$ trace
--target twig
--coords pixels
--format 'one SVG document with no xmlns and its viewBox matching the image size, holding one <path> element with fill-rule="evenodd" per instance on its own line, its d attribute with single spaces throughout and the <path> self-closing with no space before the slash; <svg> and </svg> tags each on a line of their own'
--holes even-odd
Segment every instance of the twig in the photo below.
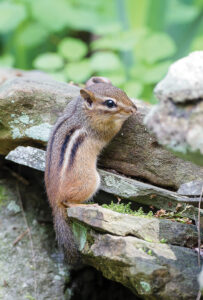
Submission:
<svg viewBox="0 0 203 300">
<path fill-rule="evenodd" d="M 23 206 L 21 197 L 19 187 L 18 182 L 16 182 L 16 186 L 17 196 L 19 200 L 22 212 L 23 218 L 27 228 L 27 232 L 30 240 L 31 249 L 32 253 L 32 261 L 34 269 L 34 289 L 35 299 L 37 299 L 37 283 L 36 270 L 36 266 L 35 255 L 33 243 L 31 231 L 26 218 L 25 212 Z"/>
<path fill-rule="evenodd" d="M 200 258 L 200 247 L 201 243 L 200 228 L 201 230 L 200 221 L 200 214 L 201 204 L 203 193 L 203 186 L 202 184 L 202 189 L 200 195 L 198 207 L 198 222 L 197 226 L 198 234 L 198 264 L 199 268 L 201 267 Z"/>
<path fill-rule="evenodd" d="M 29 229 L 28 229 L 22 233 L 17 237 L 13 243 L 13 247 L 14 246 L 26 235 L 29 231 Z"/>
<path fill-rule="evenodd" d="M 28 185 L 30 184 L 29 181 L 22 176 L 17 173 L 9 168 L 5 166 L 4 165 L 4 169 L 10 172 L 11 175 L 15 178 L 22 183 L 27 186 Z"/>
</svg>

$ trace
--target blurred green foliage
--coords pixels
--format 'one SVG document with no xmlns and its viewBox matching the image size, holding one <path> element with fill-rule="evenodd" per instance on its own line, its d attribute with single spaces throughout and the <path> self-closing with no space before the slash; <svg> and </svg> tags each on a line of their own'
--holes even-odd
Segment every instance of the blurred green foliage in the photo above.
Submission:
<svg viewBox="0 0 203 300">
<path fill-rule="evenodd" d="M 0 66 L 16 67 L 23 69 L 37 68 L 52 74 L 57 80 L 69 82 L 83 83 L 92 75 L 108 76 L 116 86 L 121 86 L 131 97 L 139 97 L 151 102 L 155 101 L 152 93 L 154 85 L 165 75 L 170 64 L 175 60 L 194 50 L 203 50 L 203 0 L 64 0 L 0 0 Z"/>
</svg>

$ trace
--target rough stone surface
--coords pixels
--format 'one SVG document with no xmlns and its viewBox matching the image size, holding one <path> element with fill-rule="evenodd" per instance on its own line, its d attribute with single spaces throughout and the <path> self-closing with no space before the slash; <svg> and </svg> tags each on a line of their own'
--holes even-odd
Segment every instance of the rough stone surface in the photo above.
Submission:
<svg viewBox="0 0 203 300">
<path fill-rule="evenodd" d="M 125 217 L 119 214 L 112 213 L 102 208 L 94 208 L 89 206 L 81 207 L 69 208 L 68 215 L 72 218 L 75 235 L 84 261 L 101 271 L 106 278 L 120 282 L 129 288 L 144 299 L 186 299 L 191 300 L 196 299 L 198 291 L 197 274 L 200 272 L 197 264 L 197 255 L 193 250 L 179 246 L 154 242 L 144 241 L 141 233 L 139 238 L 133 235 L 137 235 L 135 228 L 141 224 L 136 224 L 137 218 L 134 220 L 127 230 L 120 230 L 123 224 Z M 151 231 L 155 231 L 159 229 L 152 226 Z M 145 219 L 147 230 L 150 230 L 147 224 L 148 220 Z M 112 217 L 112 229 L 110 223 L 107 224 Z M 95 219 L 92 221 L 93 213 Z M 172 235 L 177 235 L 174 231 Z M 78 233 L 76 230 L 78 225 Z M 124 225 L 125 229 L 127 225 Z"/>
<path fill-rule="evenodd" d="M 200 197 L 203 187 L 203 181 L 192 181 L 181 185 L 177 192 L 178 194 L 183 195 L 191 196 L 196 197 Z"/>
<path fill-rule="evenodd" d="M 184 102 L 190 100 L 194 102 L 198 99 L 203 97 L 203 84 L 202 86 L 203 78 L 203 51 L 196 51 L 181 59 L 171 65 L 167 74 L 165 78 L 157 85 L 155 89 L 155 93 L 158 98 L 162 100 L 168 100 L 170 97 L 174 102 L 179 103 L 186 103 Z"/>
<path fill-rule="evenodd" d="M 37 300 L 54 300 L 58 299 L 65 300 L 64 293 L 65 283 L 68 273 L 62 261 L 59 260 L 58 252 L 55 247 L 55 238 L 52 225 L 38 222 L 39 218 L 44 219 L 47 217 L 47 209 L 45 216 L 41 206 L 39 210 L 40 197 L 35 187 L 35 194 L 30 186 L 27 193 L 23 189 L 22 198 L 28 199 L 24 213 L 31 231 L 32 243 L 28 234 L 21 236 L 27 229 L 27 225 L 23 216 L 23 212 L 16 188 L 19 183 L 9 178 L 7 173 L 4 173 L 4 179 L 0 178 L 0 269 L 0 300 L 24 300 L 28 299 Z M 16 241 L 15 245 L 12 244 Z"/>
<path fill-rule="evenodd" d="M 28 146 L 27 147 L 21 146 L 19 146 L 8 154 L 6 157 L 6 159 L 10 160 L 16 163 L 30 167 L 40 171 L 44 171 L 45 169 L 45 158 L 46 152 L 43 150 Z"/>
<path fill-rule="evenodd" d="M 82 222 L 94 229 L 98 231 L 110 233 L 114 235 L 128 236 L 128 235 L 137 237 L 146 241 L 157 242 L 165 241 L 169 244 L 190 247 L 196 246 L 198 237 L 197 232 L 196 226 L 192 225 L 185 224 L 177 222 L 173 222 L 169 220 L 160 219 L 153 217 L 145 216 L 134 216 L 126 214 L 122 214 L 111 210 L 100 207 L 102 206 L 95 207 L 87 204 L 87 208 L 81 207 L 73 207 L 70 209 L 68 209 L 68 217 L 74 220 Z M 203 239 L 203 233 L 202 235 L 202 241 Z"/>
<path fill-rule="evenodd" d="M 69 100 L 78 95 L 78 88 L 74 86 L 63 83 L 57 82 L 52 79 L 47 75 L 40 72 L 33 71 L 27 72 L 22 72 L 18 70 L 0 70 L 0 139 L 1 143 L 0 150 L 0 154 L 6 154 L 17 145 L 45 145 L 48 139 L 51 128 L 57 117 L 67 104 Z"/>
<path fill-rule="evenodd" d="M 47 75 L 37 72 L 24 72 L 12 70 L 8 71 L 4 70 L 0 71 L 0 154 L 6 154 L 17 146 L 21 145 L 40 146 L 45 145 L 51 128 L 57 117 L 61 113 L 68 101 L 79 94 L 79 88 L 68 84 L 57 82 L 51 79 Z M 200 180 L 203 176 L 203 168 L 198 167 L 189 162 L 181 160 L 158 144 L 156 139 L 149 132 L 143 122 L 144 117 L 148 114 L 152 107 L 144 102 L 137 100 L 138 112 L 136 116 L 129 119 L 124 125 L 121 131 L 104 152 L 99 163 L 104 167 L 109 169 L 113 169 L 124 174 L 142 179 L 157 185 L 178 189 L 179 185 L 185 182 L 193 180 Z"/>
<path fill-rule="evenodd" d="M 167 147 L 177 155 L 187 160 L 190 160 L 199 165 L 203 166 L 203 84 L 203 51 L 201 51 L 192 53 L 188 56 L 172 64 L 165 78 L 159 83 L 155 89 L 155 95 L 159 98 L 160 103 L 150 111 L 145 120 L 147 126 L 156 136 L 159 142 Z"/>
<path fill-rule="evenodd" d="M 132 179 L 127 178 L 113 173 L 102 170 L 98 170 L 101 176 L 101 190 L 120 197 L 126 199 L 137 202 L 141 204 L 149 205 L 153 205 L 155 207 L 165 209 L 171 211 L 176 211 L 177 204 L 179 204 L 179 212 L 183 214 L 181 215 L 194 219 L 197 217 L 198 210 L 192 205 L 188 204 L 199 201 L 199 198 L 191 198 L 182 196 L 174 192 L 161 188 Z M 14 150 L 10 152 L 6 158 L 14 162 L 28 166 L 34 168 L 38 170 L 43 171 L 45 167 L 45 151 L 31 147 L 27 147 L 19 146 Z M 201 209 L 200 213 L 203 215 L 203 211 Z"/>
</svg>

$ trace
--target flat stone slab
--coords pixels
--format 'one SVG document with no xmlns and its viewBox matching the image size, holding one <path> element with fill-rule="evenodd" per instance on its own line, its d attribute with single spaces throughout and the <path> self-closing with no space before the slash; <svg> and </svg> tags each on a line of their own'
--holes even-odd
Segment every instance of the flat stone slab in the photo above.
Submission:
<svg viewBox="0 0 203 300">
<path fill-rule="evenodd" d="M 145 241 L 156 242 L 160 243 L 164 241 L 165 243 L 175 245 L 190 247 L 193 247 L 197 245 L 197 238 L 198 240 L 197 230 L 196 226 L 192 225 L 175 222 L 169 220 L 159 219 L 155 217 L 143 216 L 135 216 L 127 214 L 123 214 L 101 207 L 102 206 L 95 207 L 90 204 L 87 204 L 87 207 L 72 207 L 67 210 L 68 217 L 74 220 L 82 222 L 94 229 L 98 231 L 110 233 L 114 235 L 125 236 L 134 236 Z M 203 233 L 202 235 L 202 241 L 203 239 Z"/>
<path fill-rule="evenodd" d="M 174 192 L 161 188 L 132 179 L 128 178 L 103 170 L 99 170 L 101 177 L 101 185 L 100 189 L 111 194 L 116 195 L 124 199 L 137 202 L 141 204 L 149 205 L 153 205 L 155 207 L 172 211 L 176 211 L 177 204 L 179 204 L 178 212 L 185 216 L 194 219 L 197 217 L 198 212 L 197 208 L 189 204 L 199 202 L 199 198 L 195 199 L 180 195 Z M 9 153 L 6 158 L 11 161 L 31 167 L 44 172 L 45 166 L 45 151 L 36 148 L 19 146 L 14 150 Z M 199 212 L 203 215 L 203 209 Z"/>
<path fill-rule="evenodd" d="M 200 196 L 202 192 L 203 186 L 203 180 L 201 181 L 194 181 L 188 182 L 184 184 L 181 185 L 177 192 L 178 194 L 183 195 L 196 197 L 200 197 Z"/>
<path fill-rule="evenodd" d="M 168 243 L 160 243 L 158 236 L 164 227 L 171 237 L 174 236 L 174 241 L 171 239 L 173 243 L 176 239 L 175 235 L 180 233 L 178 227 L 182 229 L 180 224 L 171 223 L 171 232 L 165 220 L 157 220 L 151 221 L 146 218 L 141 219 L 133 216 L 128 216 L 110 211 L 110 210 L 99 207 L 94 207 L 88 205 L 85 207 L 73 207 L 68 209 L 68 215 L 71 219 L 74 233 L 84 262 L 91 265 L 102 272 L 104 276 L 110 279 L 121 283 L 133 291 L 137 295 L 141 296 L 144 299 L 186 299 L 191 300 L 196 298 L 198 291 L 197 274 L 200 272 L 197 264 L 197 255 L 194 250 L 179 246 L 175 246 Z M 147 235 L 147 231 L 150 235 L 155 237 L 156 242 L 150 242 L 143 239 Z M 177 231 L 173 231 L 176 225 Z"/>
</svg>

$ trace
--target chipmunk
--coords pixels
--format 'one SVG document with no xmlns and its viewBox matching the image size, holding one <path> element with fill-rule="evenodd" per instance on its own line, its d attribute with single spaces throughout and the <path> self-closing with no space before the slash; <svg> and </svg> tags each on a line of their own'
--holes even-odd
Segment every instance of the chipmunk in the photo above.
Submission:
<svg viewBox="0 0 203 300">
<path fill-rule="evenodd" d="M 47 147 L 45 175 L 45 182 L 48 198 L 53 212 L 54 226 L 58 243 L 64 249 L 66 257 L 69 263 L 74 264 L 78 262 L 79 258 L 79 254 L 67 217 L 66 209 L 71 206 L 80 205 L 92 197 L 98 189 L 100 184 L 100 177 L 97 171 L 96 165 L 98 156 L 103 149 L 119 131 L 125 120 L 134 113 L 136 112 L 136 107 L 128 97 L 124 91 L 112 85 L 108 79 L 100 77 L 92 77 L 87 83 L 85 88 L 82 88 L 78 97 L 69 102 L 62 115 L 57 121 L 51 133 Z"/>
</svg>

